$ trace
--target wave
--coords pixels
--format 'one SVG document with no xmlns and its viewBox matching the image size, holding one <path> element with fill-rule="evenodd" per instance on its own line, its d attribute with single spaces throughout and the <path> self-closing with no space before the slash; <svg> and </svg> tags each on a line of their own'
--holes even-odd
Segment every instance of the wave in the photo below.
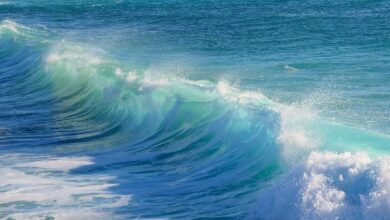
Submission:
<svg viewBox="0 0 390 220">
<path fill-rule="evenodd" d="M 0 44 L 5 46 L 0 52 L 0 66 L 4 81 L 0 90 L 4 95 L 0 101 L 7 104 L 11 100 L 19 100 L 18 108 L 29 109 L 15 116 L 14 112 L 4 113 L 4 119 L 10 116 L 29 119 L 23 113 L 40 112 L 46 117 L 37 122 L 51 125 L 46 130 L 30 129 L 37 133 L 30 137 L 32 131 L 16 132 L 12 121 L 2 128 L 4 136 L 0 143 L 3 149 L 7 151 L 18 149 L 24 153 L 32 150 L 55 155 L 44 159 L 28 154 L 23 156 L 32 161 L 20 164 L 17 159 L 0 165 L 12 176 L 25 176 L 26 180 L 38 178 L 35 184 L 26 183 L 19 186 L 20 191 L 30 190 L 31 185 L 40 189 L 48 184 L 54 196 L 56 183 L 62 185 L 66 193 L 51 197 L 38 190 L 24 196 L 16 196 L 8 186 L 17 185 L 18 179 L 11 179 L 0 187 L 1 191 L 10 194 L 10 200 L 0 202 L 1 209 L 11 217 L 19 216 L 18 212 L 28 213 L 19 218 L 33 216 L 80 207 L 86 208 L 85 213 L 108 216 L 95 210 L 103 208 L 113 215 L 113 210 L 126 208 L 132 217 L 147 218 L 165 217 L 170 218 L 188 218 L 192 216 L 272 219 L 321 218 L 355 218 L 363 216 L 380 218 L 388 214 L 389 206 L 387 191 L 387 158 L 378 159 L 380 154 L 388 154 L 390 138 L 384 134 L 328 120 L 308 108 L 275 102 L 259 91 L 241 89 L 224 80 L 214 81 L 192 80 L 175 73 L 167 74 L 152 68 L 144 70 L 119 61 L 100 49 L 59 39 L 44 31 L 26 27 L 10 21 L 3 21 L 0 27 Z M 12 208 L 7 205 L 11 202 L 22 202 L 45 203 L 46 212 L 37 206 Z M 29 173 L 18 170 L 22 167 L 39 172 L 49 169 L 47 177 L 31 177 Z M 104 198 L 113 206 L 108 207 L 88 202 Z M 93 174 L 79 176 L 72 171 L 83 168 Z M 88 201 L 74 199 L 80 194 L 93 194 Z M 104 172 L 103 181 L 118 183 L 99 183 L 99 172 Z M 36 123 L 38 119 L 32 117 L 25 126 Z M 30 142 L 33 137 L 40 137 L 39 142 Z M 61 175 L 54 174 L 53 170 L 59 170 Z M 9 109 L 15 109 L 15 104 L 10 104 Z M 128 203 L 130 194 L 133 202 Z"/>
</svg>

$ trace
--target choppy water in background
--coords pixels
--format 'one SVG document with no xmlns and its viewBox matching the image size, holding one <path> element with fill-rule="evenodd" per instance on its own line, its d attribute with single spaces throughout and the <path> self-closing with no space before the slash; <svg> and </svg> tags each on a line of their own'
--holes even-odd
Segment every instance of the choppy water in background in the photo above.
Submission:
<svg viewBox="0 0 390 220">
<path fill-rule="evenodd" d="M 193 219 L 204 218 L 253 219 L 387 219 L 390 213 L 390 2 L 386 1 L 211 1 L 158 0 L 154 1 L 60 1 L 16 0 L 0 2 L 0 219 Z"/>
</svg>

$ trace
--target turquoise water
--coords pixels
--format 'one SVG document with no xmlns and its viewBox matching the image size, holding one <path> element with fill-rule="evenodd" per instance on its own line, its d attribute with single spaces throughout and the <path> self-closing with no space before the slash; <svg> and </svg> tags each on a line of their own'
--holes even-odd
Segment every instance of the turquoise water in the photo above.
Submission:
<svg viewBox="0 0 390 220">
<path fill-rule="evenodd" d="M 386 1 L 206 1 L 162 0 L 150 1 L 60 1 L 0 1 L 0 175 L 0 219 L 311 219 L 387 219 L 390 214 L 390 3 Z"/>
</svg>

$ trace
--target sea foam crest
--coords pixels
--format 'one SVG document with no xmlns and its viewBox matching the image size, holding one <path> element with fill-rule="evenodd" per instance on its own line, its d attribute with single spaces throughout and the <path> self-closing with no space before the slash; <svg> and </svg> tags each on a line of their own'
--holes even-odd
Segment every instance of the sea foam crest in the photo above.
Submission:
<svg viewBox="0 0 390 220">
<path fill-rule="evenodd" d="M 52 47 L 50 53 L 47 55 L 46 60 L 47 63 L 50 64 L 58 62 L 64 62 L 66 61 L 74 63 L 78 65 L 94 65 L 99 64 L 103 62 L 101 58 L 93 53 L 93 52 L 86 50 L 86 49 L 76 45 L 62 41 Z"/>
<path fill-rule="evenodd" d="M 257 91 L 244 91 L 237 88 L 228 83 L 228 82 L 221 80 L 216 85 L 216 90 L 219 95 L 226 100 L 230 102 L 241 104 L 272 104 L 272 101 L 265 96 L 261 93 Z"/>
<path fill-rule="evenodd" d="M 194 89 L 198 89 L 204 95 L 209 95 L 218 97 L 228 102 L 236 104 L 245 105 L 251 104 L 256 105 L 273 105 L 272 101 L 258 91 L 242 90 L 232 85 L 228 81 L 221 80 L 216 83 L 203 80 L 191 80 L 186 78 L 175 73 L 167 73 L 163 70 L 156 67 L 151 67 L 142 72 L 136 71 L 130 67 L 126 67 L 116 62 L 109 58 L 105 57 L 103 51 L 97 51 L 86 46 L 77 45 L 69 42 L 61 41 L 52 47 L 46 57 L 46 69 L 49 70 L 51 66 L 60 65 L 65 68 L 62 72 L 72 76 L 88 75 L 94 78 L 103 78 L 108 79 L 106 76 L 110 74 L 100 73 L 103 70 L 107 70 L 111 69 L 111 79 L 115 78 L 137 86 L 139 91 L 149 91 L 152 89 L 179 87 L 170 91 L 181 93 L 179 90 Z"/>
<path fill-rule="evenodd" d="M 281 180 L 281 182 L 271 186 L 261 192 L 257 203 L 248 216 L 251 219 L 385 219 L 390 213 L 390 158 L 373 159 L 365 153 L 355 153 L 347 152 L 343 153 L 325 152 L 312 152 L 305 162 Z"/>
<path fill-rule="evenodd" d="M 286 162 L 292 163 L 292 165 L 298 160 L 299 160 L 302 155 L 310 152 L 310 150 L 316 149 L 321 143 L 319 135 L 313 134 L 312 128 L 310 130 L 310 125 L 315 121 L 318 116 L 311 110 L 303 106 L 285 105 L 277 105 L 275 108 L 279 115 L 279 125 L 280 125 L 278 133 L 277 140 L 281 147 L 281 151 L 282 155 Z"/>
<path fill-rule="evenodd" d="M 3 20 L 0 25 L 0 31 L 9 30 L 16 33 L 19 33 L 19 30 L 22 29 L 26 29 L 28 28 L 24 26 L 10 20 Z"/>
<path fill-rule="evenodd" d="M 32 29 L 28 27 L 15 22 L 11 20 L 6 20 L 8 19 L 4 20 L 0 23 L 0 34 L 10 33 L 14 37 L 28 37 L 32 36 L 33 33 L 38 33 L 37 31 Z"/>
</svg>

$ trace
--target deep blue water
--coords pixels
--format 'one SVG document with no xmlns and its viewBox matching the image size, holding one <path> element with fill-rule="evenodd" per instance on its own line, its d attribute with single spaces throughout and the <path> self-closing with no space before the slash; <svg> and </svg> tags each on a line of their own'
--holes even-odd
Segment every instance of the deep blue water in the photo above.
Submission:
<svg viewBox="0 0 390 220">
<path fill-rule="evenodd" d="M 390 213 L 390 2 L 382 0 L 336 1 L 321 0 L 309 1 L 283 1 L 159 0 L 63 1 L 13 0 L 0 3 L 0 219 L 305 219 L 387 219 Z"/>
</svg>

